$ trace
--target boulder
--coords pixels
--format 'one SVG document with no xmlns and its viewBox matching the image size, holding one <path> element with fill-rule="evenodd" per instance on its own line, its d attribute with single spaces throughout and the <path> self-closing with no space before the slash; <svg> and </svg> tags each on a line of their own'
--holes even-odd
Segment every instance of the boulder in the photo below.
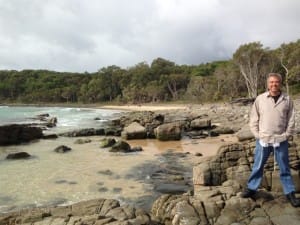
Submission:
<svg viewBox="0 0 300 225">
<path fill-rule="evenodd" d="M 142 148 L 141 147 L 137 147 L 131 148 L 131 146 L 126 142 L 121 140 L 119 141 L 118 141 L 113 145 L 109 151 L 110 152 L 117 152 L 128 153 L 142 151 Z"/>
<path fill-rule="evenodd" d="M 117 141 L 113 138 L 105 138 L 100 141 L 100 146 L 101 148 L 105 148 L 113 146 L 116 142 Z"/>
<path fill-rule="evenodd" d="M 233 134 L 235 131 L 230 127 L 219 126 L 211 130 L 214 132 L 218 134 Z"/>
<path fill-rule="evenodd" d="M 124 139 L 130 140 L 131 139 L 142 139 L 146 138 L 147 134 L 146 132 L 146 128 L 137 122 L 133 122 L 126 127 L 125 126 L 121 134 L 121 137 Z"/>
<path fill-rule="evenodd" d="M 181 138 L 181 124 L 177 122 L 173 122 L 175 123 L 171 123 L 163 124 L 161 125 L 156 128 L 155 128 L 154 132 L 157 139 L 162 141 L 175 140 L 180 140 Z"/>
<path fill-rule="evenodd" d="M 109 151 L 110 152 L 122 152 L 126 153 L 131 152 L 131 147 L 127 142 L 123 141 L 117 141 L 112 147 Z"/>
<path fill-rule="evenodd" d="M 210 128 L 211 126 L 211 120 L 209 119 L 204 119 L 199 118 L 192 120 L 190 126 L 193 129 L 203 129 Z"/>
<path fill-rule="evenodd" d="M 59 153 L 64 153 L 68 152 L 72 150 L 71 148 L 64 145 L 60 145 L 62 146 L 59 146 L 53 150 L 56 152 Z"/>
<path fill-rule="evenodd" d="M 31 157 L 31 155 L 26 152 L 18 152 L 14 153 L 11 153 L 7 155 L 6 159 L 26 159 Z"/>
<path fill-rule="evenodd" d="M 250 130 L 249 125 L 244 125 L 237 133 L 236 135 L 239 141 L 244 141 L 254 139 L 254 136 Z"/>
</svg>

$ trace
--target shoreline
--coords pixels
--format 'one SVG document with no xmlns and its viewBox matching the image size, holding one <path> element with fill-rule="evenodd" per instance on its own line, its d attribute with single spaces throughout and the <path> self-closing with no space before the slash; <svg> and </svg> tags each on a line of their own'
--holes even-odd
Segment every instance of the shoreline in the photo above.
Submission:
<svg viewBox="0 0 300 225">
<path fill-rule="evenodd" d="M 188 103 L 176 104 L 141 104 L 137 105 L 133 104 L 121 104 L 117 105 L 113 104 L 105 105 L 107 104 L 75 104 L 61 103 L 63 104 L 57 103 L 39 103 L 35 104 L 29 103 L 31 104 L 17 103 L 4 103 L 0 105 L 0 106 L 17 107 L 56 107 L 77 108 L 83 108 L 104 109 L 118 110 L 131 111 L 155 111 L 176 110 L 182 110 L 187 109 L 191 107 L 191 105 L 199 105 L 197 104 Z M 212 103 L 207 103 L 208 106 Z"/>
<path fill-rule="evenodd" d="M 175 110 L 183 110 L 188 108 L 189 107 L 188 104 L 184 104 L 180 105 L 178 104 L 174 105 L 170 105 L 166 104 L 167 105 L 107 105 L 98 107 L 96 108 L 107 109 L 125 110 L 128 111 L 158 111 Z"/>
</svg>

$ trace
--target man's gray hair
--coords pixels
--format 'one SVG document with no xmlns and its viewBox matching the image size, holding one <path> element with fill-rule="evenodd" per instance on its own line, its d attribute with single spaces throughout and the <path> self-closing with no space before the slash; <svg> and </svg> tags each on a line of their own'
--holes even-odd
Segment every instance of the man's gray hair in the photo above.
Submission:
<svg viewBox="0 0 300 225">
<path fill-rule="evenodd" d="M 281 84 L 282 82 L 282 78 L 281 74 L 277 73 L 269 73 L 267 77 L 268 81 L 270 77 L 277 77 L 280 81 Z"/>
</svg>

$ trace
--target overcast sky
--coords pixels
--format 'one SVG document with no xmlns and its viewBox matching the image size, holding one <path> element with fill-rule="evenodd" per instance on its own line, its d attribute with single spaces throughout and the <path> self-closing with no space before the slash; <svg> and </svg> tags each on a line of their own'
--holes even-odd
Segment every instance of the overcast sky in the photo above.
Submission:
<svg viewBox="0 0 300 225">
<path fill-rule="evenodd" d="M 224 59 L 229 59 L 240 45 L 251 42 L 260 41 L 265 47 L 276 48 L 281 44 L 295 41 L 300 38 L 300 0 L 87 0 L 0 0 L 0 69 L 45 69 L 59 71 L 82 72 L 93 72 L 110 65 L 115 65 L 125 68 L 132 66 L 144 61 L 150 64 L 154 58 L 161 57 L 179 64 L 199 64 Z"/>
</svg>

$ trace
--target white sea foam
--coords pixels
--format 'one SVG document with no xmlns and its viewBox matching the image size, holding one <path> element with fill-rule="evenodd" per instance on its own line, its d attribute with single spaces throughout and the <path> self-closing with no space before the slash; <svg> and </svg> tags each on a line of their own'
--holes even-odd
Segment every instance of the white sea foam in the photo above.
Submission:
<svg viewBox="0 0 300 225">
<path fill-rule="evenodd" d="M 60 107 L 14 107 L 0 106 L 0 125 L 6 124 L 19 123 L 26 123 L 37 122 L 34 118 L 38 115 L 44 114 L 48 114 L 52 117 L 57 117 L 57 125 L 56 130 L 68 128 L 72 129 L 75 128 L 94 128 L 100 126 L 103 122 L 111 119 L 115 117 L 116 113 L 121 112 L 117 110 L 100 109 L 84 108 L 74 108 L 66 107 L 68 108 Z"/>
</svg>

